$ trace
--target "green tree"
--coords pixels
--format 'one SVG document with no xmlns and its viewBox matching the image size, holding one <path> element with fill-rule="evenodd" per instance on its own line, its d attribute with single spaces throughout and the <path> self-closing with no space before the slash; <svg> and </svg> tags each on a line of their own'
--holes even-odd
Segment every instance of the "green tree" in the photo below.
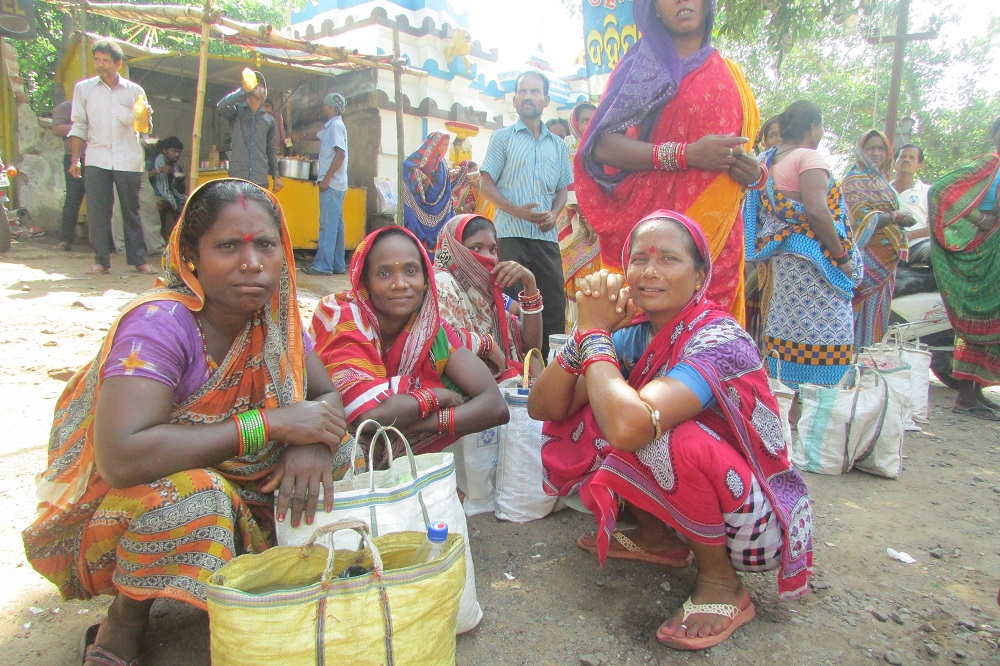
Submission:
<svg viewBox="0 0 1000 666">
<path fill-rule="evenodd" d="M 46 113 L 63 93 L 55 83 L 55 73 L 59 62 L 75 37 L 76 23 L 71 15 L 46 2 L 36 2 L 38 39 L 34 40 L 18 40 L 14 44 L 30 104 L 36 114 Z M 190 34 L 147 28 L 89 13 L 86 20 L 88 33 L 111 36 L 150 46 L 154 45 L 182 52 L 197 52 L 199 37 Z M 214 0 L 214 9 L 233 19 L 250 22 L 268 23 L 278 28 L 287 26 L 289 6 L 287 2 L 272 2 L 268 0 Z M 209 47 L 210 53 L 245 56 L 247 50 L 213 39 Z M 292 9 L 303 7 L 306 0 L 292 0 Z M 147 0 L 153 4 L 179 4 L 162 0 Z"/>
</svg>

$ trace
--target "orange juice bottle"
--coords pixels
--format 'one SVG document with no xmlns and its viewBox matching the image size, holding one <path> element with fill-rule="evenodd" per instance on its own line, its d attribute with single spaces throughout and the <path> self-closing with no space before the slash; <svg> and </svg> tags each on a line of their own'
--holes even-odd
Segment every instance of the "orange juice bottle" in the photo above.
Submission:
<svg viewBox="0 0 1000 666">
<path fill-rule="evenodd" d="M 149 133 L 150 129 L 150 107 L 144 94 L 140 94 L 136 99 L 133 108 L 134 115 L 133 126 L 135 131 L 141 133 Z"/>
</svg>

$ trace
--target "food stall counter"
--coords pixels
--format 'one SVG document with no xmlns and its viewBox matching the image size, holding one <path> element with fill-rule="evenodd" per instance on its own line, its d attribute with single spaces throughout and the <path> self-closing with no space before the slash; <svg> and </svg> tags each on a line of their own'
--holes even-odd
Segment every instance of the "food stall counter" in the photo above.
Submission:
<svg viewBox="0 0 1000 666">
<path fill-rule="evenodd" d="M 318 246 L 319 232 L 319 194 L 318 187 L 313 181 L 285 177 L 281 179 L 285 186 L 275 195 L 282 207 L 289 231 L 293 249 L 316 250 Z M 367 192 L 366 188 L 349 188 L 345 197 L 343 208 L 343 214 L 345 230 L 345 250 L 354 250 L 365 236 L 366 220 Z M 198 177 L 199 183 L 228 177 L 227 171 L 221 170 L 201 170 Z"/>
</svg>

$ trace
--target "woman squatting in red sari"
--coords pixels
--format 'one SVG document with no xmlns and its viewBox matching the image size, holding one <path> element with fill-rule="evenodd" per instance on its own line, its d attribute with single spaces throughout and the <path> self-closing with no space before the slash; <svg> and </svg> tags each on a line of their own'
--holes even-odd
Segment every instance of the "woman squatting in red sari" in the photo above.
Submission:
<svg viewBox="0 0 1000 666">
<path fill-rule="evenodd" d="M 754 342 L 735 320 L 709 299 L 713 272 L 708 243 L 698 224 L 685 216 L 665 210 L 651 214 L 634 227 L 624 246 L 625 277 L 603 270 L 579 281 L 579 329 L 536 382 L 527 403 L 531 417 L 544 421 L 542 454 L 547 492 L 563 496 L 576 493 L 597 520 L 598 532 L 580 538 L 578 546 L 605 558 L 635 559 L 680 568 L 695 560 L 698 569 L 693 592 L 682 608 L 659 627 L 657 640 L 676 649 L 705 649 L 718 644 L 755 615 L 754 604 L 736 571 L 776 570 L 780 599 L 794 599 L 807 593 L 812 561 L 811 502 L 805 483 L 790 463 L 782 436 L 778 407 Z M 639 525 L 626 533 L 615 528 L 620 499 L 629 506 Z"/>
<path fill-rule="evenodd" d="M 758 129 L 759 113 L 752 93 L 738 65 L 723 58 L 709 43 L 714 21 L 715 0 L 635 0 L 633 12 L 643 37 L 629 49 L 614 70 L 574 162 L 576 196 L 581 210 L 599 236 L 604 268 L 621 272 L 619 252 L 634 221 L 660 208 L 680 211 L 699 222 L 708 239 L 718 276 L 708 297 L 743 323 L 744 299 L 743 227 L 739 217 L 744 187 L 764 182 L 761 169 L 753 156 L 745 152 Z"/>
<path fill-rule="evenodd" d="M 487 429 L 507 421 L 510 414 L 488 367 L 468 349 L 453 328 L 440 317 L 434 269 L 423 247 L 409 230 L 395 226 L 381 228 L 368 235 L 353 253 L 349 271 L 352 291 L 325 296 L 316 307 L 310 329 L 318 355 L 344 399 L 346 420 L 352 429 L 368 418 L 397 427 L 406 434 L 415 453 L 440 451 L 463 435 Z"/>
</svg>

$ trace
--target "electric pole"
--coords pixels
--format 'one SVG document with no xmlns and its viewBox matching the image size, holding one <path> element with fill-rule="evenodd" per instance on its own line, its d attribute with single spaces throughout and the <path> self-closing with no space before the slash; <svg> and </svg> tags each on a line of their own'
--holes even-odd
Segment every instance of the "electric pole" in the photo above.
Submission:
<svg viewBox="0 0 1000 666">
<path fill-rule="evenodd" d="M 885 132 L 890 141 L 894 140 L 897 127 L 897 120 L 903 63 L 905 56 L 906 43 L 912 41 L 918 41 L 936 38 L 939 34 L 936 25 L 929 31 L 920 33 L 908 34 L 908 20 L 911 0 L 900 0 L 897 9 L 896 33 L 892 36 L 885 36 L 878 38 L 869 38 L 869 42 L 874 44 L 893 43 L 894 47 L 887 112 L 885 124 Z"/>
</svg>

